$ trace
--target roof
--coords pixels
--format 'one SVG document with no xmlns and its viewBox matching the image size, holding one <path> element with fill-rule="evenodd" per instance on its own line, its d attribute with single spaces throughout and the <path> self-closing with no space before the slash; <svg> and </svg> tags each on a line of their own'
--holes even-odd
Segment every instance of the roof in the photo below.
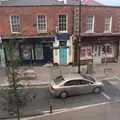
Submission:
<svg viewBox="0 0 120 120">
<path fill-rule="evenodd" d="M 79 5 L 80 4 L 80 0 L 67 0 L 67 4 L 64 4 L 64 0 L 59 1 L 57 0 L 3 0 L 5 1 L 0 1 L 1 5 L 0 3 L 0 6 L 32 6 L 47 5 Z M 88 5 L 97 6 L 95 5 L 99 6 L 104 5 L 100 3 L 95 1 L 96 0 L 91 0 L 87 2 L 82 2 L 83 5 Z"/>
<path fill-rule="evenodd" d="M 79 74 L 63 74 L 62 76 L 64 77 L 65 81 L 71 80 L 72 78 L 72 80 L 79 79 L 83 79 L 83 77 Z"/>
</svg>

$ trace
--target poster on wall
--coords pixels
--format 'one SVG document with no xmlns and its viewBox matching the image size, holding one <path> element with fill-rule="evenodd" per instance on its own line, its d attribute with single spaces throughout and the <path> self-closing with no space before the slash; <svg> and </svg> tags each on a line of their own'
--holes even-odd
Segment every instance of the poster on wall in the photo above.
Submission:
<svg viewBox="0 0 120 120">
<path fill-rule="evenodd" d="M 22 48 L 22 58 L 25 60 L 30 60 L 32 57 L 32 45 L 24 45 L 20 48 Z"/>
<path fill-rule="evenodd" d="M 111 44 L 105 44 L 102 49 L 102 53 L 104 57 L 113 57 L 114 55 L 113 49 L 113 45 Z"/>
<path fill-rule="evenodd" d="M 81 48 L 81 52 L 80 55 L 81 59 L 84 59 L 82 60 L 87 59 L 92 59 L 92 46 L 85 46 Z"/>
</svg>

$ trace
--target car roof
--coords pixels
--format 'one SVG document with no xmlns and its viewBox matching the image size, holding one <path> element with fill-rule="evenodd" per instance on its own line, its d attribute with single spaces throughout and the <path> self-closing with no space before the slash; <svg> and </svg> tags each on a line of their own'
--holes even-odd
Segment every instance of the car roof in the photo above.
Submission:
<svg viewBox="0 0 120 120">
<path fill-rule="evenodd" d="M 83 75 L 77 74 L 64 74 L 62 75 L 65 81 L 68 81 L 72 79 L 72 80 L 79 79 L 85 79 L 81 76 Z"/>
</svg>

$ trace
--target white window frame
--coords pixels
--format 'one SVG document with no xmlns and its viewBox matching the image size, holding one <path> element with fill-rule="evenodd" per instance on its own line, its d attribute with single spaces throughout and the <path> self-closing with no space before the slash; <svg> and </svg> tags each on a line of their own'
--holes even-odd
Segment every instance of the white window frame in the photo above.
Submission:
<svg viewBox="0 0 120 120">
<path fill-rule="evenodd" d="M 86 32 L 89 33 L 93 33 L 94 31 L 95 18 L 95 16 L 87 16 L 86 27 Z M 88 28 L 88 23 L 89 25 L 88 20 L 89 17 L 93 17 L 92 22 L 92 27 L 89 31 Z"/>
<path fill-rule="evenodd" d="M 19 15 L 11 15 L 10 17 L 9 15 L 10 25 L 11 31 L 12 33 L 17 33 L 15 34 L 20 33 L 20 31 L 16 31 L 16 32 L 13 31 L 13 29 L 12 25 L 13 27 L 12 22 L 12 16 L 18 16 L 19 18 L 19 22 L 20 30 L 21 30 L 20 17 Z"/>
<path fill-rule="evenodd" d="M 56 30 L 60 33 L 67 33 L 68 31 L 68 14 L 60 14 L 57 16 L 58 22 L 58 30 Z M 59 30 L 59 16 L 61 15 L 65 15 L 66 17 L 66 30 Z"/>
<path fill-rule="evenodd" d="M 105 34 L 107 32 L 111 32 L 112 26 L 112 16 L 106 16 L 105 18 L 104 29 Z M 109 29 L 110 30 L 106 30 L 106 20 L 108 17 L 110 18 L 110 20 L 108 24 L 107 22 L 107 26 L 109 23 Z"/>
<path fill-rule="evenodd" d="M 47 26 L 48 28 L 47 23 L 47 15 L 43 14 L 38 14 L 36 18 L 37 18 L 37 32 L 40 33 L 47 33 Z M 38 26 L 38 16 L 45 16 L 45 20 L 46 28 L 44 30 L 40 30 Z"/>
</svg>

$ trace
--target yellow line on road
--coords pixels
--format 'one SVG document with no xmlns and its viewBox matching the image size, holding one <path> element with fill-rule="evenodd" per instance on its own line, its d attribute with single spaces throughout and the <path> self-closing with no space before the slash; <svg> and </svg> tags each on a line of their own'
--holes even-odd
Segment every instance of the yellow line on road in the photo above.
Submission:
<svg viewBox="0 0 120 120">
<path fill-rule="evenodd" d="M 32 85 L 27 88 L 48 88 L 48 85 Z"/>
</svg>

